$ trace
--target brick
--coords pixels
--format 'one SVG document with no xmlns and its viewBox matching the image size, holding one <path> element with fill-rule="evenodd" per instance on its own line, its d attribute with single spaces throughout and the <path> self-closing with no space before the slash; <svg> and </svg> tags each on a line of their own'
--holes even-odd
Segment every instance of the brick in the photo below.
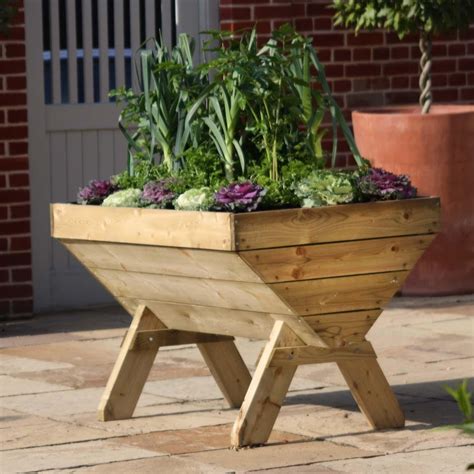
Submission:
<svg viewBox="0 0 474 474">
<path fill-rule="evenodd" d="M 390 53 L 390 49 L 386 47 L 379 47 L 373 49 L 373 59 L 377 61 L 381 60 L 385 60 L 389 58 Z"/>
<path fill-rule="evenodd" d="M 20 155 L 24 155 L 28 153 L 28 142 L 26 141 L 20 141 L 16 142 L 10 142 L 9 145 L 9 154 L 12 156 Z"/>
<path fill-rule="evenodd" d="M 448 54 L 451 56 L 457 56 L 464 55 L 466 50 L 466 48 L 464 44 L 451 44 L 449 45 L 448 46 Z"/>
<path fill-rule="evenodd" d="M 351 90 L 352 85 L 350 80 L 335 80 L 333 84 L 333 90 L 334 92 L 339 93 L 347 92 Z"/>
<path fill-rule="evenodd" d="M 17 27 L 13 27 L 9 28 L 7 33 L 5 34 L 0 34 L 0 41 L 17 40 L 24 40 L 25 38 L 25 30 L 23 26 L 15 26 Z"/>
<path fill-rule="evenodd" d="M 28 134 L 28 130 L 26 126 L 22 125 L 17 125 L 15 126 L 4 126 L 0 127 L 0 139 L 9 140 L 22 139 L 27 138 Z"/>
<path fill-rule="evenodd" d="M 17 315 L 20 314 L 31 314 L 33 311 L 33 301 L 30 297 L 30 299 L 16 300 L 12 301 L 12 313 Z"/>
<path fill-rule="evenodd" d="M 445 74 L 433 74 L 432 77 L 432 83 L 433 87 L 443 87 L 447 85 L 448 83 L 448 76 Z"/>
<path fill-rule="evenodd" d="M 410 82 L 408 77 L 400 76 L 398 77 L 392 77 L 391 80 L 391 88 L 394 89 L 406 89 L 410 87 Z"/>
<path fill-rule="evenodd" d="M 387 104 L 398 104 L 417 103 L 418 99 L 418 91 L 392 91 L 386 93 Z"/>
<path fill-rule="evenodd" d="M 435 43 L 434 43 L 432 47 L 432 54 L 434 58 L 445 56 L 447 55 L 447 47 L 445 44 Z"/>
<path fill-rule="evenodd" d="M 356 61 L 367 61 L 371 59 L 371 49 L 367 48 L 356 48 L 353 52 L 353 60 Z"/>
<path fill-rule="evenodd" d="M 0 301 L 0 316 L 10 315 L 10 302 L 8 301 Z"/>
<path fill-rule="evenodd" d="M 16 253 L 0 254 L 0 267 L 9 268 L 16 266 L 26 266 L 31 264 L 31 254 L 28 252 L 24 252 L 20 253 Z"/>
<path fill-rule="evenodd" d="M 8 110 L 8 114 L 7 115 L 9 124 L 10 123 L 26 123 L 27 121 L 27 109 L 14 109 L 12 110 Z"/>
<path fill-rule="evenodd" d="M 26 77 L 22 75 L 23 76 L 12 76 L 6 77 L 7 83 L 7 90 L 13 91 L 16 90 L 25 90 L 26 88 Z"/>
<path fill-rule="evenodd" d="M 17 157 L 15 158 L 0 158 L 0 171 L 24 170 L 28 169 L 28 159 L 25 157 Z"/>
<path fill-rule="evenodd" d="M 313 38 L 313 43 L 316 48 L 320 48 L 322 46 L 344 46 L 344 36 L 337 33 L 316 33 Z"/>
<path fill-rule="evenodd" d="M 458 64 L 458 69 L 461 71 L 474 71 L 474 57 L 470 58 L 463 58 L 459 59 Z"/>
<path fill-rule="evenodd" d="M 24 93 L 17 93 L 19 92 L 11 93 L 7 92 L 3 92 L 1 93 L 0 94 L 0 102 L 4 107 L 7 106 L 15 106 L 26 105 L 26 94 Z M 8 86 L 8 81 L 7 84 Z"/>
<path fill-rule="evenodd" d="M 30 205 L 11 205 L 10 208 L 10 217 L 13 219 L 25 218 L 29 218 L 31 214 Z"/>
<path fill-rule="evenodd" d="M 10 75 L 15 74 L 26 73 L 26 64 L 24 60 L 20 59 L 6 59 L 4 60 L 0 60 L 0 74 Z"/>
<path fill-rule="evenodd" d="M 0 251 L 3 252 L 7 251 L 8 247 L 8 242 L 7 238 L 0 238 Z"/>
<path fill-rule="evenodd" d="M 380 74 L 381 69 L 380 65 L 372 63 L 363 63 L 361 64 L 352 64 L 346 65 L 345 70 L 346 76 L 349 77 L 375 76 Z"/>
<path fill-rule="evenodd" d="M 0 190 L 0 202 L 5 203 L 12 203 L 29 202 L 29 191 L 21 189 L 22 190 Z"/>
<path fill-rule="evenodd" d="M 32 280 L 32 273 L 31 268 L 22 268 L 20 269 L 12 269 L 11 272 L 11 281 L 14 282 L 27 282 Z"/>
<path fill-rule="evenodd" d="M 307 18 L 303 18 L 301 19 L 296 19 L 295 22 L 295 29 L 300 32 L 307 31 L 312 31 L 313 29 L 313 22 L 311 19 Z"/>
<path fill-rule="evenodd" d="M 459 97 L 458 90 L 459 89 L 454 88 L 453 89 L 449 89 L 433 90 L 433 99 L 436 101 L 440 102 L 447 101 L 445 102 L 452 101 L 457 101 Z"/>
<path fill-rule="evenodd" d="M 256 6 L 254 10 L 254 15 L 255 19 L 277 19 L 281 18 L 286 20 L 292 17 L 292 6 L 276 6 L 272 5 L 270 6 Z"/>
<path fill-rule="evenodd" d="M 27 187 L 29 184 L 29 175 L 26 173 L 15 173 L 9 175 L 9 183 L 10 187 L 14 188 L 23 187 Z"/>
<path fill-rule="evenodd" d="M 309 3 L 307 9 L 309 17 L 310 16 L 327 16 L 332 17 L 333 13 L 334 12 L 330 9 L 328 4 L 319 4 Z"/>
<path fill-rule="evenodd" d="M 8 270 L 0 270 L 0 283 L 6 283 L 10 281 L 9 272 Z"/>
<path fill-rule="evenodd" d="M 13 237 L 11 238 L 10 249 L 12 251 L 26 251 L 31 249 L 31 238 L 29 237 L 23 236 L 21 237 Z"/>
<path fill-rule="evenodd" d="M 328 64 L 325 68 L 325 71 L 328 78 L 332 78 L 343 77 L 344 69 L 343 65 Z"/>
<path fill-rule="evenodd" d="M 270 4 L 270 0 L 220 0 L 220 4 L 223 5 L 236 5 L 236 4 L 240 5 L 244 5 L 265 4 Z"/>
<path fill-rule="evenodd" d="M 19 43 L 16 43 L 12 44 L 7 44 L 5 45 L 6 55 L 7 58 L 16 58 L 25 57 L 26 51 L 25 44 Z"/>
<path fill-rule="evenodd" d="M 395 75 L 410 74 L 418 74 L 418 63 L 413 61 L 413 62 L 406 61 L 404 62 L 393 62 L 383 65 L 383 74 L 387 76 Z"/>
<path fill-rule="evenodd" d="M 473 101 L 474 99 L 474 88 L 471 88 L 467 89 L 461 89 L 460 92 L 460 99 L 464 101 Z"/>
<path fill-rule="evenodd" d="M 351 50 L 347 49 L 336 49 L 333 54 L 334 60 L 335 61 L 342 61 L 346 62 L 351 61 Z"/>
<path fill-rule="evenodd" d="M 246 8 L 232 7 L 220 7 L 220 15 L 221 21 L 230 20 L 228 21 L 237 20 L 251 20 L 251 12 L 250 8 L 244 7 Z"/>
<path fill-rule="evenodd" d="M 466 84 L 466 74 L 464 73 L 456 73 L 448 76 L 450 86 L 462 86 Z"/>
<path fill-rule="evenodd" d="M 6 176 L 7 175 L 3 174 L 1 175 L 0 176 L 0 188 L 5 188 L 6 186 Z"/>
<path fill-rule="evenodd" d="M 441 72 L 452 73 L 456 71 L 456 60 L 452 59 L 443 59 L 441 60 L 437 60 L 433 61 L 432 70 L 433 73 L 439 73 Z M 474 64 L 474 58 L 473 60 L 473 66 Z"/>
<path fill-rule="evenodd" d="M 365 45 L 376 46 L 384 44 L 384 34 L 381 32 L 363 32 L 365 33 L 360 33 L 356 35 L 351 33 L 347 35 L 347 45 Z"/>
<path fill-rule="evenodd" d="M 4 110 L 0 110 L 0 123 L 4 124 L 5 120 L 6 115 Z"/>
<path fill-rule="evenodd" d="M 404 46 L 398 46 L 396 47 L 392 47 L 390 51 L 390 55 L 391 59 L 408 59 L 410 56 L 410 50 L 408 47 Z"/>
<path fill-rule="evenodd" d="M 31 297 L 33 293 L 31 284 L 18 284 L 14 285 L 10 284 L 8 285 L 2 285 L 0 295 L 0 299 L 20 298 L 24 298 Z"/>
<path fill-rule="evenodd" d="M 332 30 L 332 19 L 327 17 L 316 17 L 313 22 L 314 24 L 314 29 L 315 31 L 322 30 Z M 341 36 L 343 35 L 341 32 Z"/>
<path fill-rule="evenodd" d="M 22 220 L 20 221 L 14 221 L 0 222 L 0 235 L 13 235 L 29 233 L 30 231 L 30 224 L 29 220 Z"/>
<path fill-rule="evenodd" d="M 0 141 L 0 156 L 5 155 L 6 151 L 5 143 L 1 143 Z"/>
</svg>

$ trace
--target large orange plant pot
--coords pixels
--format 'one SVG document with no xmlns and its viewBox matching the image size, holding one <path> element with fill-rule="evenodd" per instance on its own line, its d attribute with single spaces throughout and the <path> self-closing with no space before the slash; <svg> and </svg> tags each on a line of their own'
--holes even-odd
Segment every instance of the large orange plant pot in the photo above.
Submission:
<svg viewBox="0 0 474 474">
<path fill-rule="evenodd" d="M 413 295 L 432 295 L 457 294 L 474 292 L 474 105 L 438 105 L 433 107 L 429 115 L 422 115 L 417 106 L 377 109 L 353 112 L 353 123 L 356 141 L 362 155 L 371 160 L 374 166 L 385 168 L 393 172 L 409 174 L 420 195 L 440 195 L 443 209 L 442 228 L 432 245 L 419 261 L 403 287 L 403 293 Z"/>
</svg>

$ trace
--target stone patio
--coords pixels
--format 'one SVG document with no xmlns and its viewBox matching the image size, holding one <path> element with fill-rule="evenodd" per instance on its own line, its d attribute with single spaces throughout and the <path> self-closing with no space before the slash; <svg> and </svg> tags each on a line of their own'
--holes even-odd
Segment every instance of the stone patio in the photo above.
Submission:
<svg viewBox="0 0 474 474">
<path fill-rule="evenodd" d="M 37 316 L 34 320 L 5 323 L 0 330 L 0 374 L 1 438 L 0 469 L 1 473 L 32 472 L 176 473 L 228 473 L 239 472 L 304 473 L 462 473 L 469 462 L 474 462 L 474 439 L 456 431 L 434 429 L 441 426 L 462 421 L 456 405 L 442 388 L 446 384 L 454 386 L 474 374 L 474 296 L 422 299 L 397 298 L 368 335 L 379 355 L 379 360 L 406 413 L 407 425 L 404 430 L 372 431 L 359 411 L 334 364 L 304 366 L 299 368 L 268 445 L 260 448 L 232 451 L 228 449 L 230 429 L 238 411 L 228 409 L 197 350 L 191 346 L 163 349 L 159 354 L 133 419 L 105 423 L 97 421 L 95 411 L 130 318 L 118 307 L 109 307 Z M 264 342 L 239 339 L 237 344 L 249 366 L 253 366 Z"/>
</svg>

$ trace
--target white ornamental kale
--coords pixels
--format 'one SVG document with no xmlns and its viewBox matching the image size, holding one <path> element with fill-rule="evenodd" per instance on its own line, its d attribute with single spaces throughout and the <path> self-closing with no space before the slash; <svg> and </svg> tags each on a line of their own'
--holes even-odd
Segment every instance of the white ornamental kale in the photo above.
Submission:
<svg viewBox="0 0 474 474">
<path fill-rule="evenodd" d="M 142 192 L 140 189 L 135 189 L 131 188 L 129 189 L 122 190 L 114 193 L 109 196 L 103 201 L 102 206 L 109 207 L 139 207 L 140 203 L 140 199 Z"/>
<path fill-rule="evenodd" d="M 200 188 L 194 188 L 190 189 L 178 196 L 174 203 L 175 208 L 179 210 L 198 211 L 208 211 L 214 204 L 214 193 L 207 187 Z"/>
<path fill-rule="evenodd" d="M 353 186 L 347 174 L 330 172 L 330 171 L 319 170 L 312 173 L 308 176 L 295 184 L 294 189 L 296 196 L 300 198 L 302 206 L 307 208 L 312 207 L 317 207 L 327 205 L 333 205 L 352 202 L 354 198 L 354 193 Z"/>
</svg>

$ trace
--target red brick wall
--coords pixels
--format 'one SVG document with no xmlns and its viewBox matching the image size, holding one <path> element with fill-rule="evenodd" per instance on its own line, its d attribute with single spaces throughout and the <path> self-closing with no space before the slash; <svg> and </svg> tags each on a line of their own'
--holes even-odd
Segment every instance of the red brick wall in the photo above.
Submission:
<svg viewBox="0 0 474 474">
<path fill-rule="evenodd" d="M 328 7 L 330 0 L 221 0 L 221 28 L 234 31 L 256 25 L 260 36 L 264 37 L 281 24 L 291 22 L 299 32 L 313 37 L 315 45 L 323 62 L 334 93 L 349 119 L 351 109 L 367 106 L 414 103 L 418 101 L 418 71 L 419 51 L 416 37 L 400 40 L 393 34 L 381 31 L 360 33 L 357 37 L 351 31 L 332 27 L 332 11 Z M 433 45 L 433 95 L 436 102 L 474 102 L 474 24 L 468 32 L 439 39 Z M 347 162 L 344 157 L 340 164 Z"/>
<path fill-rule="evenodd" d="M 22 2 L 8 34 L 0 37 L 0 319 L 30 315 L 32 310 L 32 287 L 29 189 L 26 92 L 26 71 L 24 15 Z"/>
</svg>

